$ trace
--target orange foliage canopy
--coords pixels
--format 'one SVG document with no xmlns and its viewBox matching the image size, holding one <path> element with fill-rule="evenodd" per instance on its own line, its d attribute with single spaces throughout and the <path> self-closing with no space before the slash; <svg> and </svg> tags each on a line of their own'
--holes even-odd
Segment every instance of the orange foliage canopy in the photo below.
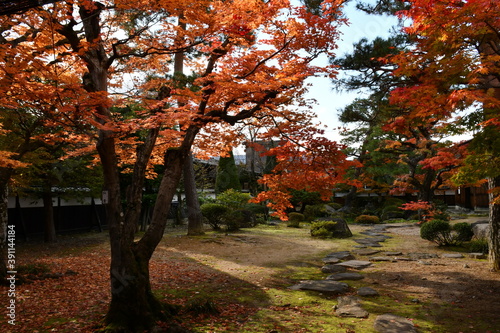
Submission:
<svg viewBox="0 0 500 333">
<path fill-rule="evenodd" d="M 409 0 L 409 9 L 398 14 L 403 18 L 409 18 L 413 24 L 403 29 L 412 37 L 413 45 L 410 49 L 390 58 L 398 66 L 394 74 L 407 78 L 408 85 L 393 90 L 390 101 L 399 106 L 403 114 L 386 125 L 385 129 L 409 135 L 416 129 L 426 131 L 430 138 L 438 138 L 444 133 L 455 133 L 458 124 L 466 124 L 468 129 L 476 134 L 481 132 L 498 133 L 500 122 L 500 23 L 498 16 L 500 9 L 500 2 L 493 0 Z M 444 170 L 463 165 L 463 158 L 472 151 L 465 152 L 465 144 L 447 148 L 438 145 L 433 149 L 439 149 L 436 153 L 429 156 L 419 164 L 426 170 Z M 475 147 L 473 153 L 495 156 L 495 147 L 491 144 L 494 139 L 489 133 Z M 466 114 L 467 122 L 457 116 L 459 112 Z M 419 148 L 422 153 L 431 147 L 425 144 Z M 497 169 L 491 165 L 484 165 L 482 168 Z M 489 172 L 494 178 L 496 172 Z"/>
<path fill-rule="evenodd" d="M 120 164 L 132 170 L 147 130 L 158 129 L 159 133 L 149 165 L 152 177 L 152 165 L 163 163 L 163 157 L 168 148 L 179 146 L 190 127 L 200 130 L 193 147 L 201 156 L 213 156 L 241 142 L 243 121 L 250 118 L 271 130 L 266 137 L 284 135 L 294 139 L 274 151 L 281 162 L 278 170 L 264 180 L 274 191 L 262 196 L 268 198 L 274 194 L 283 203 L 278 210 L 287 204 L 280 197 L 283 186 L 292 188 L 300 186 L 325 193 L 319 185 L 331 189 L 351 163 L 345 162 L 339 146 L 322 138 L 315 138 L 316 132 L 312 126 L 302 126 L 305 116 L 296 103 L 307 90 L 303 81 L 314 75 L 334 77 L 337 73 L 334 65 L 318 66 L 312 63 L 321 55 L 334 56 L 339 26 L 344 23 L 339 14 L 341 0 L 323 0 L 321 16 L 315 15 L 303 6 L 292 6 L 288 0 L 261 1 L 257 0 L 201 0 L 185 2 L 174 1 L 118 0 L 113 1 L 67 0 L 40 7 L 24 14 L 1 17 L 0 72 L 0 106 L 9 109 L 30 108 L 44 115 L 46 125 L 54 130 L 46 138 L 51 141 L 69 137 L 79 145 L 67 154 L 77 154 L 90 151 L 93 143 L 102 139 L 101 134 L 111 134 L 115 142 Z M 185 54 L 186 75 L 174 75 L 171 66 L 174 56 L 181 52 Z M 99 71 L 106 73 L 108 78 L 97 80 L 88 76 Z M 295 140 L 301 145 L 291 144 Z"/>
</svg>

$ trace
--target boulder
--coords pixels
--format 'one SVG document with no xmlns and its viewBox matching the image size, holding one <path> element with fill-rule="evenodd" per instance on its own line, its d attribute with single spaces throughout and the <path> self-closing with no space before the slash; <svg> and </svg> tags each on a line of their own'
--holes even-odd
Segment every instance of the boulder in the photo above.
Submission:
<svg viewBox="0 0 500 333">
<path fill-rule="evenodd" d="M 479 221 L 471 224 L 474 235 L 473 238 L 476 239 L 488 239 L 490 229 L 488 221 Z"/>
</svg>

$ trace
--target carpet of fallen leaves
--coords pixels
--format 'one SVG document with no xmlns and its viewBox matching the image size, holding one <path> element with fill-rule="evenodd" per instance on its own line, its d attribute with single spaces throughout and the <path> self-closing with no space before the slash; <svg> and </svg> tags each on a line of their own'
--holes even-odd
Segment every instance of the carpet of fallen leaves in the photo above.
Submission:
<svg viewBox="0 0 500 333">
<path fill-rule="evenodd" d="M 30 243 L 18 245 L 19 267 L 48 267 L 48 272 L 40 272 L 33 274 L 23 274 L 24 282 L 18 281 L 16 287 L 16 326 L 8 324 L 4 312 L 0 318 L 0 332 L 92 332 L 101 328 L 110 298 L 109 275 L 110 253 L 106 235 L 74 236 L 54 244 Z M 193 328 L 200 325 L 216 328 L 217 332 L 222 331 L 234 331 L 239 324 L 258 309 L 234 301 L 238 295 L 255 286 L 197 262 L 191 259 L 177 256 L 168 259 L 163 255 L 152 259 L 150 267 L 152 287 L 156 294 L 167 303 L 177 305 L 195 304 L 204 305 L 202 300 L 197 298 L 200 288 L 213 288 L 214 292 L 233 292 L 231 299 L 218 298 L 213 300 L 207 300 L 217 312 L 212 314 L 189 312 L 182 310 L 176 318 L 179 325 Z M 0 304 L 9 304 L 8 287 L 0 286 Z"/>
</svg>

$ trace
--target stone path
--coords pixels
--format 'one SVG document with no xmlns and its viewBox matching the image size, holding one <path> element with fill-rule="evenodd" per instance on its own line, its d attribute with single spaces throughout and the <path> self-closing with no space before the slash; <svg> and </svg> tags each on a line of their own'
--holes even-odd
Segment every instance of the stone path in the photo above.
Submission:
<svg viewBox="0 0 500 333">
<path fill-rule="evenodd" d="M 349 284 L 341 281 L 351 281 L 365 279 L 360 271 L 379 262 L 414 261 L 424 264 L 430 264 L 426 260 L 439 257 L 435 254 L 423 253 L 404 253 L 397 251 L 380 252 L 381 243 L 393 237 L 387 235 L 389 227 L 397 227 L 393 225 L 376 225 L 371 228 L 360 233 L 367 237 L 353 239 L 357 243 L 351 251 L 342 251 L 330 253 L 322 259 L 324 264 L 320 271 L 329 275 L 323 280 L 309 280 L 303 281 L 289 288 L 295 290 L 309 290 L 338 295 L 338 303 L 335 307 L 335 315 L 342 317 L 368 318 L 369 313 L 361 307 L 361 299 L 354 296 L 341 296 L 350 290 Z M 412 333 L 417 332 L 412 322 L 402 317 L 392 314 L 379 315 L 375 320 L 374 328 L 378 333 Z M 357 291 L 357 297 L 375 297 L 379 295 L 378 291 L 369 287 L 359 287 Z M 463 258 L 463 254 L 455 253 L 448 253 L 441 256 L 443 258 Z M 469 257 L 481 258 L 481 253 L 471 253 Z M 367 260 L 357 260 L 356 256 L 368 257 Z M 409 227 L 409 225 L 397 225 L 401 227 Z"/>
</svg>

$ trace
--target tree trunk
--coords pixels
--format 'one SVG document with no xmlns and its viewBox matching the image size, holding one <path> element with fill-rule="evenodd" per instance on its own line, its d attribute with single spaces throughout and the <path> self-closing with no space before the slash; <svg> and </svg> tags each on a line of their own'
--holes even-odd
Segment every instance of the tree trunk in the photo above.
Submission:
<svg viewBox="0 0 500 333">
<path fill-rule="evenodd" d="M 106 318 L 108 328 L 123 332 L 135 332 L 151 328 L 159 320 L 165 320 L 168 314 L 166 307 L 157 300 L 152 293 L 149 278 L 149 261 L 163 236 L 169 211 L 181 176 L 184 163 L 197 130 L 191 128 L 186 135 L 188 139 L 184 141 L 184 147 L 168 150 L 164 159 L 165 171 L 158 192 L 158 196 L 154 208 L 151 224 L 141 239 L 135 243 L 133 239 L 133 230 L 135 226 L 135 221 L 125 220 L 119 230 L 110 231 L 112 249 L 111 272 L 112 294 L 111 303 Z"/>
<path fill-rule="evenodd" d="M 48 243 L 52 242 L 56 242 L 56 233 L 54 219 L 54 211 L 53 207 L 52 194 L 50 188 L 43 190 L 42 198 L 44 206 L 44 241 Z"/>
<path fill-rule="evenodd" d="M 494 204 L 493 200 L 495 196 L 493 190 L 495 189 L 497 192 L 500 187 L 500 176 L 488 179 L 489 199 L 490 199 L 489 218 L 489 225 L 490 229 L 489 238 L 489 260 L 492 266 L 492 271 L 500 271 L 500 204 Z"/>
<path fill-rule="evenodd" d="M 190 153 L 185 162 L 183 169 L 185 192 L 186 201 L 187 207 L 188 229 L 187 234 L 191 236 L 196 235 L 200 235 L 204 234 L 203 227 L 203 216 L 202 216 L 197 192 L 192 154 Z"/>
</svg>

